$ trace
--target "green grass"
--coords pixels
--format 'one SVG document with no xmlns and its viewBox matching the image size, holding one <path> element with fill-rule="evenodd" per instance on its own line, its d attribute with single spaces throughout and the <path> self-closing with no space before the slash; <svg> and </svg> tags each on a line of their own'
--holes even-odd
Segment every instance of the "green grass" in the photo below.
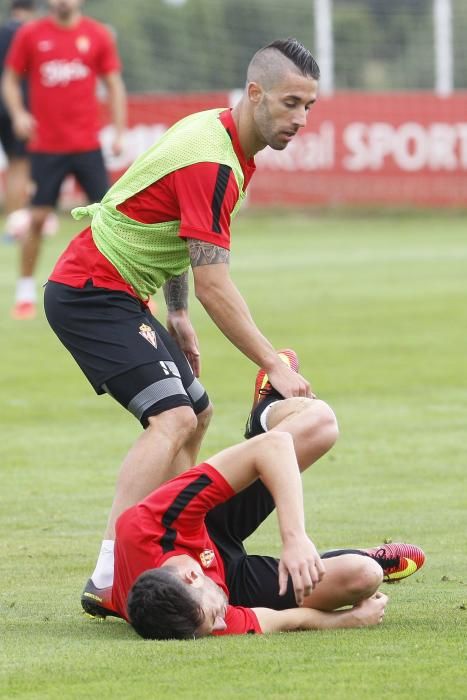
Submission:
<svg viewBox="0 0 467 700">
<path fill-rule="evenodd" d="M 143 642 L 121 621 L 93 622 L 80 615 L 79 595 L 95 561 L 119 463 L 139 432 L 138 424 L 107 397 L 97 397 L 49 329 L 42 314 L 35 321 L 18 323 L 9 319 L 17 251 L 6 244 L 0 248 L 1 429 L 0 550 L 0 697 L 40 699 L 97 698 L 305 698 L 358 699 L 427 697 L 441 699 L 466 697 L 467 562 L 466 427 L 467 232 L 464 215 L 430 213 L 396 215 L 243 215 L 234 225 L 232 274 L 249 303 L 259 326 L 277 347 L 294 346 L 317 393 L 336 409 L 342 434 L 334 450 L 304 476 L 308 529 L 319 549 L 343 545 L 373 545 L 385 538 L 413 541 L 424 548 L 428 561 L 419 575 L 387 589 L 392 599 L 383 625 L 373 629 L 160 643 Z M 204 365 L 202 378 L 217 409 L 200 457 L 239 440 L 249 407 L 255 370 L 219 333 L 194 300 L 191 308 L 201 342 Z M 46 243 L 38 277 L 43 280 L 76 226 L 64 218 L 60 236 Z M 277 531 L 272 517 L 250 541 L 250 551 L 278 553 Z"/>
</svg>

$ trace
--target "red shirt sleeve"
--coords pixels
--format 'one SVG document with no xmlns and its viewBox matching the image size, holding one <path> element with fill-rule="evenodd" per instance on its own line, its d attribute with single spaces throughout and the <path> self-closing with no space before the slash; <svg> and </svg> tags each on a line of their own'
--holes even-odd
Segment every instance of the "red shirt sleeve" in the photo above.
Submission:
<svg viewBox="0 0 467 700">
<path fill-rule="evenodd" d="M 236 634 L 261 634 L 262 632 L 259 622 L 253 610 L 249 608 L 238 606 L 232 606 L 228 605 L 225 621 L 227 626 L 225 630 L 219 631 L 214 631 L 212 634 L 216 636 L 220 636 Z"/>
<path fill-rule="evenodd" d="M 196 238 L 230 250 L 230 230 L 231 214 L 238 200 L 238 187 L 233 173 L 230 167 L 219 163 L 203 162 L 179 170 L 174 173 L 174 186 L 180 206 L 180 215 L 181 223 L 179 235 L 183 238 Z"/>
<path fill-rule="evenodd" d="M 117 72 L 121 70 L 121 64 L 113 35 L 106 27 L 101 26 L 100 49 L 97 57 L 96 72 L 100 75 L 105 75 L 113 72 Z"/>
<path fill-rule="evenodd" d="M 230 228 L 231 214 L 238 200 L 238 187 L 232 170 L 227 166 L 211 162 L 200 162 L 172 172 L 131 197 L 117 207 L 120 212 L 141 223 L 156 223 L 167 221 L 181 220 L 179 236 L 183 238 L 196 238 L 230 250 Z"/>
<path fill-rule="evenodd" d="M 15 34 L 4 63 L 16 73 L 23 74 L 27 73 L 30 69 L 30 44 L 29 40 L 30 34 L 30 26 L 26 25 L 21 26 Z"/>
</svg>

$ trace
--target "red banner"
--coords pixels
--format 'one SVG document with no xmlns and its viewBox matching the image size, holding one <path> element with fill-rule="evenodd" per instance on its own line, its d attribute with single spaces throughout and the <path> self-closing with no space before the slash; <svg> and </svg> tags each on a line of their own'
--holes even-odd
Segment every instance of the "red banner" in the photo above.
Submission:
<svg viewBox="0 0 467 700">
<path fill-rule="evenodd" d="M 379 94 L 359 93 L 339 93 L 330 98 L 321 97 L 311 111 L 307 127 L 300 131 L 284 151 L 274 151 L 268 148 L 256 155 L 257 171 L 250 185 L 248 201 L 250 205 L 287 205 L 304 207 L 314 205 L 467 206 L 467 93 L 456 93 L 448 98 L 439 98 L 430 93 L 408 92 Z M 233 104 L 240 95 L 221 92 L 204 94 L 130 95 L 129 100 L 129 126 L 124 154 L 117 159 L 111 156 L 112 127 L 104 127 L 101 134 L 106 160 L 113 179 L 126 169 L 137 156 L 156 141 L 172 123 L 191 112 Z M 63 193 L 68 201 L 77 195 L 73 186 L 69 181 Z"/>
</svg>

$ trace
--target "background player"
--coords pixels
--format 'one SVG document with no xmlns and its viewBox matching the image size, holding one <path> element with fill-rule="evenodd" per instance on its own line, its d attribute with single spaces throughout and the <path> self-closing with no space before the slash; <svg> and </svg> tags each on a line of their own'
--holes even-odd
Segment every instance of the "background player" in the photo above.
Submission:
<svg viewBox="0 0 467 700">
<path fill-rule="evenodd" d="M 0 93 L 0 141 L 7 158 L 7 166 L 5 174 L 5 189 L 4 210 L 7 215 L 24 207 L 29 200 L 30 178 L 29 158 L 26 149 L 26 143 L 24 139 L 19 139 L 15 134 L 8 111 Z M 10 4 L 10 11 L 8 20 L 0 27 L 0 79 L 3 72 L 5 59 L 14 36 L 23 23 L 33 19 L 35 12 L 35 0 L 12 0 Z M 24 80 L 21 86 L 23 103 L 27 105 L 27 85 Z"/>
<path fill-rule="evenodd" d="M 109 186 L 98 137 L 99 127 L 99 106 L 96 94 L 96 78 L 101 78 L 107 87 L 111 112 L 115 130 L 113 152 L 118 155 L 122 149 L 122 139 L 125 122 L 125 94 L 120 72 L 120 63 L 112 35 L 102 24 L 81 14 L 82 0 L 49 0 L 50 15 L 26 25 L 17 32 L 8 53 L 3 79 L 3 94 L 18 138 L 27 139 L 31 157 L 32 179 L 36 187 L 32 200 L 31 228 L 21 245 L 20 273 L 12 316 L 19 319 L 35 317 L 37 294 L 33 277 L 41 245 L 41 232 L 46 218 L 57 202 L 61 185 L 67 175 L 74 174 L 90 201 L 100 200 Z M 26 107 L 21 90 L 21 82 L 26 76 L 29 80 L 30 110 Z"/>
</svg>

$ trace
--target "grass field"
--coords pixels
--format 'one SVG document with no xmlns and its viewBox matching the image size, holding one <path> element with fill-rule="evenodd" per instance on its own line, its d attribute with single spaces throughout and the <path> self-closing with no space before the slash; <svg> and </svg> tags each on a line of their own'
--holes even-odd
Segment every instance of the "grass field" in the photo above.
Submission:
<svg viewBox="0 0 467 700">
<path fill-rule="evenodd" d="M 334 450 L 311 469 L 304 478 L 308 529 L 319 549 L 343 545 L 374 545 L 385 539 L 413 541 L 423 547 L 428 559 L 423 571 L 397 586 L 386 588 L 392 599 L 383 625 L 372 629 L 202 640 L 194 642 L 143 642 L 121 621 L 93 622 L 80 614 L 79 595 L 95 561 L 119 462 L 139 431 L 138 424 L 107 397 L 97 398 L 48 327 L 42 314 L 33 322 L 13 322 L 9 318 L 17 251 L 7 244 L 0 247 L 1 428 L 0 551 L 0 698 L 57 699 L 89 698 L 281 698 L 372 699 L 428 697 L 441 700 L 466 698 L 467 566 L 466 424 L 467 230 L 464 215 L 431 213 L 397 215 L 243 216 L 235 223 L 232 272 L 260 327 L 278 347 L 293 346 L 300 354 L 303 374 L 310 378 L 316 392 L 333 406 L 340 420 L 341 436 Z M 226 342 L 194 300 L 191 306 L 203 350 L 203 380 L 217 409 L 200 457 L 240 439 L 251 398 L 255 368 Z M 60 236 L 47 242 L 38 275 L 43 280 L 76 226 L 64 218 Z M 250 541 L 250 551 L 278 553 L 278 539 L 273 517 Z"/>
</svg>

